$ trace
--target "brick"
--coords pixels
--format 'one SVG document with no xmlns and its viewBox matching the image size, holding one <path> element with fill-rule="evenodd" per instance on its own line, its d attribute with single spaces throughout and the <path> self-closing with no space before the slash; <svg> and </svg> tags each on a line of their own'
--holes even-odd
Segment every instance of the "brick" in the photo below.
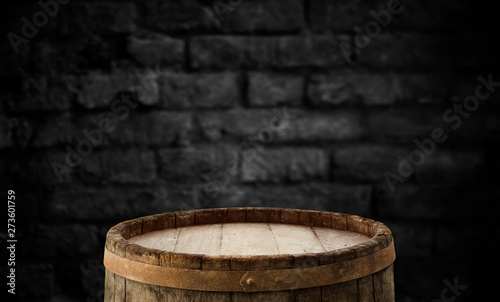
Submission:
<svg viewBox="0 0 500 302">
<path fill-rule="evenodd" d="M 395 245 L 398 255 L 402 256 L 417 256 L 421 257 L 426 256 L 430 256 L 435 240 L 433 234 L 433 230 L 428 226 L 412 225 L 400 223 L 387 223 L 387 226 L 390 228 L 394 238 Z"/>
<path fill-rule="evenodd" d="M 430 137 L 432 130 L 438 127 L 444 127 L 444 122 L 442 118 L 443 109 L 439 108 L 433 109 L 422 109 L 418 111 L 402 109 L 394 109 L 373 111 L 366 117 L 368 132 L 371 137 L 399 141 L 409 141 L 413 142 L 417 137 Z"/>
<path fill-rule="evenodd" d="M 341 180 L 371 181 L 376 182 L 385 182 L 384 173 L 387 171 L 397 171 L 397 167 L 399 163 L 398 156 L 400 155 L 404 156 L 408 152 L 403 148 L 386 145 L 355 144 L 355 145 L 340 146 L 333 149 L 331 154 L 334 178 Z"/>
<path fill-rule="evenodd" d="M 442 75 L 438 73 L 418 73 L 414 74 L 396 74 L 396 82 L 399 87 L 399 98 L 402 103 L 437 104 L 441 105 L 446 103 L 450 96 L 450 91 L 448 88 L 448 75 Z"/>
<path fill-rule="evenodd" d="M 253 32 L 257 31 L 276 32 L 291 32 L 299 30 L 305 27 L 305 22 L 303 10 L 303 4 L 301 0 L 283 1 L 269 1 L 259 0 L 250 2 L 245 1 L 237 2 L 233 6 L 231 1 L 219 1 L 226 5 L 218 5 L 217 1 L 213 2 L 213 7 L 215 15 L 220 23 L 220 28 L 225 32 Z"/>
<path fill-rule="evenodd" d="M 333 141 L 357 139 L 361 137 L 364 131 L 361 124 L 361 117 L 357 112 L 348 110 L 339 110 L 329 113 L 321 113 L 317 111 L 310 112 L 306 111 L 296 113 L 290 110 L 289 119 L 279 132 L 278 140 L 283 141 Z"/>
<path fill-rule="evenodd" d="M 284 74 L 251 73 L 249 76 L 248 98 L 249 102 L 252 107 L 280 106 L 280 105 L 299 106 L 302 102 L 304 86 L 304 79 L 300 76 Z"/>
<path fill-rule="evenodd" d="M 367 105 L 387 105 L 399 102 L 403 103 L 444 104 L 450 94 L 448 80 L 450 76 L 436 73 L 419 73 L 415 74 L 399 73 L 364 73 L 348 71 L 340 71 L 335 73 L 326 75 L 321 74 L 313 75 L 308 86 L 308 97 L 311 103 L 316 106 L 325 106 L 363 103 Z"/>
<path fill-rule="evenodd" d="M 387 68 L 400 69 L 412 67 L 423 69 L 437 69 L 444 66 L 449 63 L 447 52 L 450 48 L 443 38 L 436 35 L 410 34 L 406 33 L 391 34 L 383 33 L 371 39 L 369 44 L 365 47 L 360 49 L 358 56 L 358 62 L 379 68 Z M 354 45 L 356 45 L 356 39 Z"/>
<path fill-rule="evenodd" d="M 76 93 L 76 80 L 73 76 L 67 75 L 61 75 L 56 78 L 54 77 L 49 77 L 29 78 L 23 79 L 22 86 L 22 92 L 13 97 L 8 100 L 8 104 L 11 111 L 18 112 L 49 111 L 63 111 L 70 108 Z"/>
<path fill-rule="evenodd" d="M 109 134 L 109 139 L 111 143 L 121 145 L 135 145 L 140 146 L 144 145 L 151 146 L 172 146 L 185 145 L 189 143 L 192 126 L 192 121 L 189 113 L 156 111 L 151 113 L 143 114 L 141 113 L 133 114 L 128 118 L 116 124 L 116 129 Z"/>
<path fill-rule="evenodd" d="M 68 173 L 61 171 L 57 170 L 61 175 L 61 181 L 55 171 L 53 164 L 57 163 L 68 166 L 66 162 L 67 150 L 61 149 L 57 151 L 52 150 L 43 152 L 32 156 L 31 160 L 28 161 L 28 166 L 31 172 L 30 175 L 34 177 L 35 182 L 47 185 L 64 184 L 68 184 L 75 180 L 75 174 L 73 169 L 70 169 Z"/>
<path fill-rule="evenodd" d="M 214 177 L 218 177 L 219 172 L 232 177 L 236 177 L 238 161 L 236 150 L 228 147 L 200 147 L 202 148 L 174 149 L 163 149 L 158 152 L 159 156 L 160 174 L 161 177 L 171 181 L 211 181 Z"/>
<path fill-rule="evenodd" d="M 232 186 L 223 191 L 221 198 L 214 202 L 214 207 L 267 207 L 296 208 L 314 210 L 330 211 L 360 215 L 369 217 L 372 216 L 370 203 L 371 201 L 371 187 L 368 185 L 357 185 L 322 183 L 308 183 L 306 184 L 282 185 L 270 185 Z"/>
<path fill-rule="evenodd" d="M 154 66 L 158 65 L 165 66 L 183 66 L 185 57 L 184 48 L 184 40 L 163 36 L 159 37 L 142 39 L 140 38 L 131 37 L 128 43 L 127 49 L 128 51 L 136 61 L 145 66 Z"/>
<path fill-rule="evenodd" d="M 113 108 L 113 103 L 114 99 L 121 100 L 120 93 L 127 93 L 131 92 L 136 93 L 136 97 L 130 100 L 133 102 L 137 100 L 141 103 L 147 105 L 153 105 L 158 103 L 159 99 L 159 89 L 157 81 L 158 75 L 157 71 L 150 69 L 143 72 L 124 72 L 113 74 L 103 74 L 94 72 L 80 78 L 81 91 L 78 94 L 77 102 L 84 107 L 89 109 L 107 107 Z M 119 106 L 123 106 L 123 104 L 116 104 L 116 111 Z"/>
<path fill-rule="evenodd" d="M 480 176 L 485 168 L 484 156 L 483 152 L 469 152 L 445 150 L 437 146 L 434 152 L 428 156 L 425 157 L 425 161 L 419 166 L 416 169 L 416 177 L 418 181 L 429 183 L 446 183 L 448 184 L 472 181 Z"/>
<path fill-rule="evenodd" d="M 445 35 L 408 33 L 388 34 L 383 33 L 372 39 L 366 47 L 360 49 L 358 56 L 359 62 L 377 68 L 389 68 L 398 69 L 411 68 L 431 70 L 447 69 L 451 68 L 464 70 L 481 68 L 490 69 L 493 66 L 499 66 L 500 60 L 493 54 L 500 49 L 500 44 L 494 39 L 490 39 L 487 35 L 467 34 L 449 34 Z M 357 45 L 355 37 L 353 45 Z"/>
<path fill-rule="evenodd" d="M 308 87 L 308 97 L 312 104 L 316 106 L 340 105 L 349 104 L 363 103 L 367 105 L 386 105 L 394 103 L 400 94 L 400 88 L 396 81 L 396 77 L 391 74 L 364 74 L 348 72 L 349 73 L 337 73 L 326 76 L 322 75 L 313 76 Z"/>
<path fill-rule="evenodd" d="M 9 121 L 10 125 L 11 141 L 14 145 L 24 148 L 32 145 L 37 138 L 39 130 L 35 130 L 40 126 L 39 122 L 32 118 L 18 117 L 20 118 L 13 118 Z"/>
<path fill-rule="evenodd" d="M 101 247 L 97 237 L 97 227 L 93 225 L 70 224 L 68 225 L 61 225 L 53 226 L 41 225 L 37 227 L 35 232 L 36 234 L 33 244 L 33 249 L 43 251 L 43 257 L 59 257 L 64 256 L 71 257 L 89 255 L 100 251 Z"/>
<path fill-rule="evenodd" d="M 336 32 L 343 32 L 352 31 L 355 26 L 363 28 L 367 22 L 373 20 L 373 18 L 370 14 L 371 10 L 379 11 L 381 9 L 387 8 L 387 1 L 371 1 L 367 2 L 362 0 L 356 0 L 352 1 L 344 0 L 336 1 L 321 0 L 310 2 L 309 17 L 313 29 L 325 31 L 330 30 Z"/>
<path fill-rule="evenodd" d="M 198 74 L 172 73 L 166 73 L 161 78 L 161 97 L 163 106 L 170 109 L 205 108 L 224 108 L 236 106 L 241 103 L 238 76 L 234 73 L 220 73 Z"/>
<path fill-rule="evenodd" d="M 154 186 L 151 188 L 115 188 L 106 186 L 99 188 L 86 188 L 77 186 L 56 188 L 52 194 L 47 198 L 47 203 L 41 211 L 44 218 L 49 219 L 55 219 L 59 221 L 82 221 L 86 220 L 105 221 L 115 221 L 117 222 L 142 216 L 155 214 L 177 210 L 177 206 L 184 202 L 192 200 L 189 192 L 180 187 L 173 188 L 162 185 Z"/>
<path fill-rule="evenodd" d="M 273 116 L 277 116 L 279 112 L 270 110 L 266 111 L 262 110 L 248 110 L 234 109 L 229 111 L 217 112 L 205 112 L 196 116 L 197 122 L 201 129 L 201 135 L 211 141 L 217 141 L 228 135 L 238 137 L 256 135 L 260 129 L 268 128 L 273 120 Z"/>
<path fill-rule="evenodd" d="M 200 36 L 193 38 L 190 44 L 190 49 L 191 65 L 195 68 L 206 67 L 210 67 L 232 69 L 249 65 L 260 66 L 270 62 L 274 58 L 270 58 L 273 54 L 276 48 L 276 40 L 268 38 L 255 38 L 223 36 Z"/>
<path fill-rule="evenodd" d="M 80 176 L 86 181 L 126 183 L 133 184 L 146 184 L 151 182 L 156 176 L 156 172 L 155 157 L 153 152 L 149 151 L 133 149 L 129 149 L 125 151 L 109 150 L 93 152 L 88 156 L 83 159 L 82 163 L 79 167 Z"/>
<path fill-rule="evenodd" d="M 220 140 L 226 136 L 247 137 L 247 145 L 255 142 L 268 144 L 272 142 L 315 141 L 325 140 L 330 141 L 353 139 L 359 138 L 363 133 L 360 116 L 357 112 L 342 110 L 330 113 L 323 113 L 315 111 L 306 111 L 283 108 L 268 110 L 234 110 L 223 112 L 207 112 L 202 115 L 197 116 L 204 137 L 212 141 Z"/>
<path fill-rule="evenodd" d="M 56 145 L 65 145 L 72 144 L 76 141 L 79 130 L 77 126 L 72 120 L 70 114 L 66 113 L 44 119 L 39 125 L 32 144 L 36 147 L 46 147 Z"/>
<path fill-rule="evenodd" d="M 390 28 L 420 30 L 456 30 L 465 29 L 464 18 L 475 18 L 470 15 L 475 11 L 474 7 L 471 3 L 446 1 L 422 1 L 418 2 L 402 1 L 394 1 L 394 3 L 399 3 L 401 12 L 396 14 L 390 14 L 390 19 L 386 26 L 381 25 L 382 31 Z M 381 0 L 368 2 L 359 0 L 357 1 L 330 1 L 322 0 L 312 2 L 311 1 L 309 17 L 312 23 L 312 27 L 317 30 L 331 30 L 335 32 L 339 32 L 353 30 L 354 27 L 358 27 L 363 30 L 368 23 L 372 21 L 378 21 L 373 17 L 372 12 L 377 13 L 386 20 L 385 14 L 380 11 L 387 11 L 388 5 L 392 1 L 385 1 Z"/>
<path fill-rule="evenodd" d="M 64 14 L 61 14 L 61 31 L 65 34 L 71 35 L 80 34 L 85 34 L 87 35 L 99 33 L 97 34 L 129 33 L 134 31 L 136 27 L 136 19 L 137 15 L 135 5 L 131 3 L 71 3 L 64 8 Z"/>
<path fill-rule="evenodd" d="M 242 171 L 241 180 L 245 182 L 259 181 L 268 182 L 277 182 L 285 180 L 295 181 L 302 181 L 317 178 L 323 179 L 327 177 L 329 162 L 328 157 L 324 151 L 320 149 L 304 148 L 282 148 L 278 149 L 265 149 L 267 150 L 249 149 L 242 152 Z"/>
<path fill-rule="evenodd" d="M 215 22 L 213 13 L 209 7 L 203 5 L 198 1 L 194 0 L 180 1 L 159 1 L 148 0 L 143 3 L 145 9 L 144 13 L 140 15 L 140 19 L 145 26 L 157 30 L 164 32 L 178 32 L 201 31 L 211 30 L 214 26 Z"/>
<path fill-rule="evenodd" d="M 345 36 L 320 35 L 322 36 L 295 36 L 273 37 L 205 36 L 194 37 L 191 42 L 190 53 L 192 60 L 192 67 L 197 68 L 213 68 L 234 69 L 240 67 L 260 68 L 269 67 L 289 68 L 309 66 L 326 68 L 345 65 L 346 61 L 339 47 L 340 43 L 349 39 Z"/>
</svg>

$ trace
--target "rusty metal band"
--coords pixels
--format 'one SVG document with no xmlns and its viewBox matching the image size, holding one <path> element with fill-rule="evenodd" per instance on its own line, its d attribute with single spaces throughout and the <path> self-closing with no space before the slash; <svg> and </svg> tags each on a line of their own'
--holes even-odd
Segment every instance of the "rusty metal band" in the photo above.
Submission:
<svg viewBox="0 0 500 302">
<path fill-rule="evenodd" d="M 395 254 L 393 241 L 389 246 L 372 254 L 356 259 L 331 264 L 305 268 L 247 271 L 222 271 L 189 269 L 165 267 L 143 263 L 118 256 L 105 249 L 104 264 L 107 270 L 126 278 L 135 281 L 165 287 L 192 290 L 228 292 L 256 292 L 286 290 L 324 286 L 352 280 L 373 274 L 391 265 L 395 259 Z"/>
</svg>

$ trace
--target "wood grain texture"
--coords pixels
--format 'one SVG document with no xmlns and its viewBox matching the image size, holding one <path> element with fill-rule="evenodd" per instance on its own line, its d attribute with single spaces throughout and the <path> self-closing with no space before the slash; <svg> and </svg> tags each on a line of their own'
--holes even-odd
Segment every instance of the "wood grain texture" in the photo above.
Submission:
<svg viewBox="0 0 500 302">
<path fill-rule="evenodd" d="M 375 302 L 374 298 L 373 279 L 371 275 L 364 277 L 357 280 L 358 282 L 358 288 L 359 302 Z"/>
<path fill-rule="evenodd" d="M 177 289 L 171 288 L 161 287 L 159 291 L 160 296 L 158 302 L 192 302 L 196 301 L 205 302 L 231 302 L 231 293 L 209 292 L 198 291 Z"/>
<path fill-rule="evenodd" d="M 174 251 L 176 246 L 177 240 L 179 236 L 179 230 L 181 230 L 177 228 L 175 229 L 168 229 L 150 232 L 141 236 L 137 236 L 129 239 L 130 242 L 136 244 L 146 247 L 159 250 L 166 251 Z"/>
<path fill-rule="evenodd" d="M 222 224 L 211 224 L 207 225 L 193 226 L 180 228 L 176 245 L 174 251 L 181 253 L 188 253 L 212 255 L 220 255 L 221 253 Z"/>
<path fill-rule="evenodd" d="M 279 254 L 292 254 L 315 253 L 319 253 L 325 251 L 321 243 L 311 228 L 297 225 L 275 224 L 268 224 L 271 230 L 276 243 Z"/>
<path fill-rule="evenodd" d="M 303 225 L 296 225 L 272 223 L 231 223 L 227 224 L 209 224 L 190 226 L 151 232 L 130 238 L 129 242 L 145 247 L 165 251 L 173 251 L 181 253 L 189 253 L 211 255 L 264 255 L 287 254 L 318 253 L 349 247 L 369 240 L 367 236 L 361 234 L 321 227 L 311 227 Z"/>
<path fill-rule="evenodd" d="M 247 293 L 232 293 L 231 297 L 233 302 L 266 302 L 270 301 L 277 302 L 287 302 L 294 301 L 294 293 L 291 291 L 278 291 L 276 292 L 269 292 Z"/>
<path fill-rule="evenodd" d="M 106 269 L 105 272 L 105 288 L 104 301 L 107 302 L 114 302 L 115 300 L 115 296 L 114 298 L 115 292 L 115 274 L 111 272 Z"/>
<path fill-rule="evenodd" d="M 126 296 L 126 279 L 116 274 L 115 273 L 114 280 L 115 284 L 114 301 L 117 302 L 125 302 Z"/>
<path fill-rule="evenodd" d="M 376 302 L 381 301 L 387 302 L 391 302 L 395 301 L 394 281 L 393 270 L 393 264 L 385 269 L 372 275 L 373 279 L 373 284 L 375 300 Z"/>
<path fill-rule="evenodd" d="M 315 288 L 310 288 L 294 290 L 293 292 L 295 297 L 295 301 L 308 302 L 317 302 L 321 301 L 322 298 L 321 287 L 313 287 Z"/>
<path fill-rule="evenodd" d="M 369 237 L 358 233 L 348 232 L 349 231 L 335 230 L 326 228 L 312 227 L 312 229 L 321 243 L 325 251 L 330 251 L 344 248 L 353 246 L 369 240 Z"/>
<path fill-rule="evenodd" d="M 222 230 L 222 236 L 221 255 L 273 255 L 278 254 L 277 246 L 274 237 L 268 224 L 260 223 L 251 225 L 242 223 L 232 223 L 230 224 L 224 224 Z"/>
<path fill-rule="evenodd" d="M 144 302 L 157 302 L 159 299 L 159 288 L 158 286 L 142 283 L 127 279 L 126 280 L 126 298 L 125 302 L 135 302 L 139 301 Z"/>
<path fill-rule="evenodd" d="M 346 282 L 331 285 L 322 287 L 322 302 L 358 302 L 358 287 L 357 280 L 354 280 Z"/>
</svg>

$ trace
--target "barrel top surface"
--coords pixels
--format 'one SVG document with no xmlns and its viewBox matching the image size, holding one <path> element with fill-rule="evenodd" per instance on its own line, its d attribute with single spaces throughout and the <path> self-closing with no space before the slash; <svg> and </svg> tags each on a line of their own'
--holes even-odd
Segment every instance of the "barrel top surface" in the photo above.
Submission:
<svg viewBox="0 0 500 302">
<path fill-rule="evenodd" d="M 268 255 L 291 254 L 321 253 L 353 246 L 369 240 L 368 236 L 358 233 L 330 228 L 276 223 L 258 223 L 245 222 L 241 223 L 220 223 L 172 228 L 145 233 L 129 238 L 129 242 L 148 248 L 166 251 L 191 254 L 222 255 Z"/>
<path fill-rule="evenodd" d="M 280 208 L 219 208 L 184 211 L 152 215 L 122 222 L 110 229 L 106 239 L 106 250 L 118 257 L 159 266 L 209 270 L 234 270 L 251 268 L 262 269 L 293 267 L 306 267 L 329 264 L 362 257 L 375 253 L 389 246 L 392 242 L 392 233 L 383 223 L 354 215 L 333 212 Z"/>
</svg>

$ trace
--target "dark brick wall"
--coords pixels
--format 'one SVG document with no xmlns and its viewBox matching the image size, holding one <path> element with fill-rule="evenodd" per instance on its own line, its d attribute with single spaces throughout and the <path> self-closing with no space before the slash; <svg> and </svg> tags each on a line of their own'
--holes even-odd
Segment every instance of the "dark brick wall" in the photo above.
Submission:
<svg viewBox="0 0 500 302">
<path fill-rule="evenodd" d="M 43 8 L 34 1 L 18 1 L 2 5 L 2 41 L 0 51 L 0 169 L 2 193 L 11 188 L 17 194 L 17 297 L 27 301 L 100 301 L 103 284 L 102 254 L 106 230 L 117 222 L 147 214 L 193 208 L 239 206 L 270 206 L 339 211 L 381 220 L 393 229 L 398 257 L 395 264 L 397 301 L 429 301 L 440 298 L 445 279 L 469 286 L 455 301 L 478 301 L 481 294 L 493 290 L 494 280 L 482 277 L 494 271 L 499 193 L 498 185 L 500 122 L 499 86 L 500 78 L 500 47 L 493 8 L 479 1 L 375 0 L 175 1 L 68 1 L 41 0 L 51 4 L 48 17 L 32 21 Z M 22 19 L 40 24 L 35 30 Z M 419 164 L 413 169 L 407 162 L 409 158 Z M 392 174 L 393 188 L 385 180 Z M 11 33 L 18 35 L 13 46 Z M 428 143 L 434 137 L 443 141 Z"/>
</svg>

